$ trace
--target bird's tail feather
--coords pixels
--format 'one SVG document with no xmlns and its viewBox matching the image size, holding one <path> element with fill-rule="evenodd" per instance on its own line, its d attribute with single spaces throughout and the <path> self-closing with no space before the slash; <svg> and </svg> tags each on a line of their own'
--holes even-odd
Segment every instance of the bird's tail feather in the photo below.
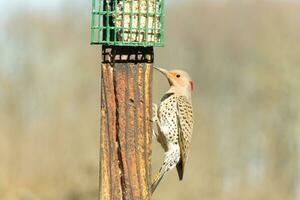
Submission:
<svg viewBox="0 0 300 200">
<path fill-rule="evenodd" d="M 151 185 L 151 194 L 153 194 L 158 185 L 162 179 L 166 172 L 167 171 L 164 171 L 160 170 L 159 172 L 155 177 Z"/>
<path fill-rule="evenodd" d="M 179 160 L 179 161 L 176 166 L 179 178 L 180 182 L 183 178 L 184 166 L 182 160 Z"/>
</svg>

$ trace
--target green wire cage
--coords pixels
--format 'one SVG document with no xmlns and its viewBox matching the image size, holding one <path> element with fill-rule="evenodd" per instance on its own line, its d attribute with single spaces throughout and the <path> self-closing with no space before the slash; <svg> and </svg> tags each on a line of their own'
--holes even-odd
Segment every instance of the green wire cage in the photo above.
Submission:
<svg viewBox="0 0 300 200">
<path fill-rule="evenodd" d="M 111 45 L 126 46 L 164 46 L 164 0 L 92 0 L 92 16 L 91 39 L 91 44 Z"/>
</svg>

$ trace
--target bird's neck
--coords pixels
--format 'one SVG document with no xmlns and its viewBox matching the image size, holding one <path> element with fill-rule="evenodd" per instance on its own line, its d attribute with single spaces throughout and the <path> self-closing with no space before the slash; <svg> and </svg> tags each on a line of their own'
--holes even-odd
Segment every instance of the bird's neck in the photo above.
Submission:
<svg viewBox="0 0 300 200">
<path fill-rule="evenodd" d="M 168 89 L 167 93 L 173 93 L 178 96 L 183 96 L 187 97 L 187 98 L 191 103 L 191 91 L 190 93 L 189 89 L 184 88 L 180 88 L 173 86 L 171 86 L 169 90 Z"/>
</svg>

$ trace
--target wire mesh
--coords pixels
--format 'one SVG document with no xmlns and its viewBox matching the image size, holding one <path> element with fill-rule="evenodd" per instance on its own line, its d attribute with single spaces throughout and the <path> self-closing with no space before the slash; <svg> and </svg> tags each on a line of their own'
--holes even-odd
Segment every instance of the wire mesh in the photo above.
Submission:
<svg viewBox="0 0 300 200">
<path fill-rule="evenodd" d="M 92 0 L 92 16 L 91 39 L 91 44 L 100 44 L 126 46 L 164 46 L 164 0 Z"/>
</svg>

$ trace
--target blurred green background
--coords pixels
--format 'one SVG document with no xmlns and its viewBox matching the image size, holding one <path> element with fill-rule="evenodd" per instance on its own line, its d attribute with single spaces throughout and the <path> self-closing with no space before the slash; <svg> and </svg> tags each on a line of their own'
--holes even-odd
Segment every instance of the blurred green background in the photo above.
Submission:
<svg viewBox="0 0 300 200">
<path fill-rule="evenodd" d="M 176 170 L 169 173 L 161 183 L 153 197 L 154 200 L 242 200 L 300 200 L 300 27 L 300 1 L 260 0 L 239 1 L 235 0 L 168 0 L 166 4 L 166 47 L 155 49 L 155 64 L 168 69 L 181 68 L 189 72 L 194 80 L 196 88 L 193 97 L 195 116 L 195 126 L 191 150 L 183 182 L 178 181 Z M 90 19 L 91 5 L 90 1 L 68 0 L 58 0 L 46 2 L 34 0 L 22 1 L 0 1 L 0 176 L 0 200 L 88 200 L 97 199 L 99 155 L 100 103 L 100 46 L 90 46 Z M 166 80 L 156 71 L 154 77 L 154 99 L 156 103 L 168 86 Z M 157 171 L 163 159 L 161 147 L 154 142 L 153 171 Z"/>
</svg>

